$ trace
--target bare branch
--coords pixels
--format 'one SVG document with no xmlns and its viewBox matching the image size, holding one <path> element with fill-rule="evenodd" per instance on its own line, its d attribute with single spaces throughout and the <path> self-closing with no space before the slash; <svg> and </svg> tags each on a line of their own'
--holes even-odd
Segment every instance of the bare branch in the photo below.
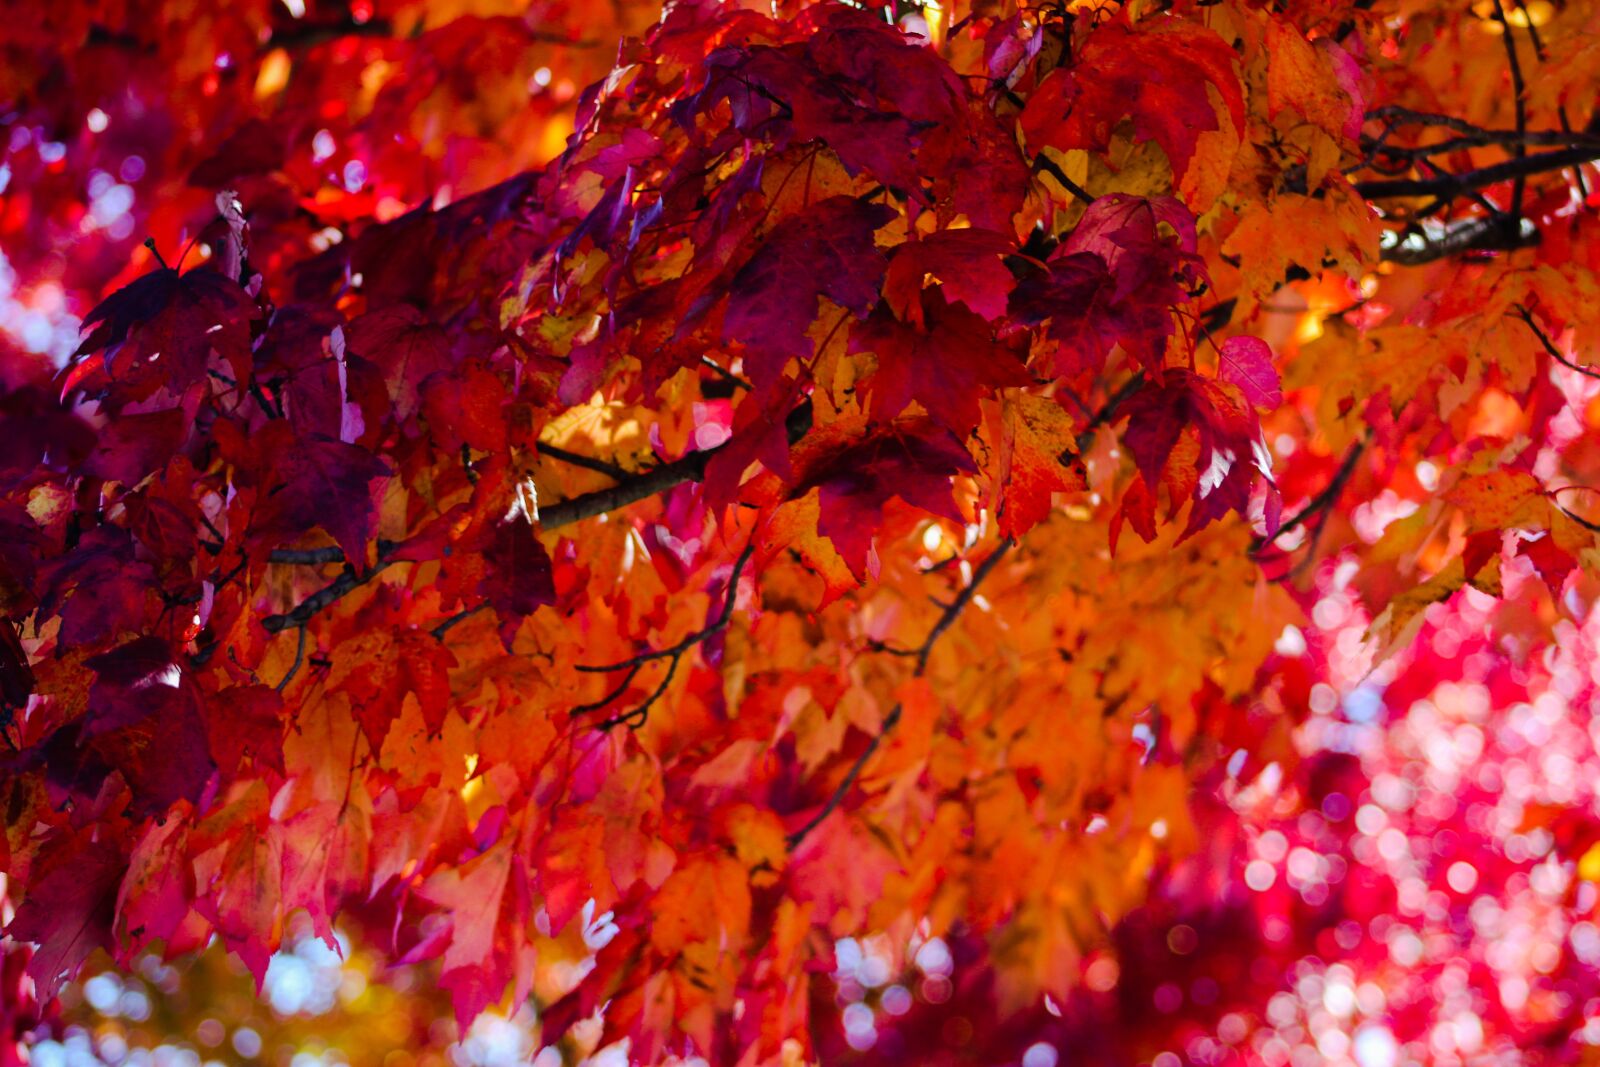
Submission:
<svg viewBox="0 0 1600 1067">
<path fill-rule="evenodd" d="M 1494 0 L 1494 18 L 1501 24 L 1512 82 L 1515 125 L 1518 138 L 1511 146 L 1514 159 L 1526 158 L 1527 148 L 1525 139 L 1527 122 L 1524 79 L 1511 25 L 1506 16 L 1502 0 Z M 1527 175 L 1519 172 L 1513 179 L 1512 200 L 1506 227 L 1509 232 L 1516 233 L 1520 230 Z"/>
<path fill-rule="evenodd" d="M 709 357 L 703 355 L 699 358 L 701 363 L 715 372 L 718 376 L 727 381 L 734 387 L 746 391 L 751 391 L 753 387 L 750 383 L 728 369 L 723 367 Z"/>
<path fill-rule="evenodd" d="M 1081 431 L 1077 434 L 1076 443 L 1078 452 L 1082 453 L 1092 441 L 1094 432 L 1111 421 L 1122 404 L 1144 385 L 1145 377 L 1142 371 L 1137 372 L 1112 393 L 1098 411 L 1094 413 Z M 1067 463 L 1069 454 L 1064 454 L 1058 458 L 1060 462 Z"/>
<path fill-rule="evenodd" d="M 272 551 L 268 557 L 268 563 L 294 565 L 318 565 L 344 562 L 344 552 L 336 546 L 302 549 L 280 549 Z"/>
<path fill-rule="evenodd" d="M 1317 514 L 1332 507 L 1353 475 L 1359 459 L 1368 445 L 1368 438 L 1363 438 L 1351 446 L 1328 485 L 1293 516 L 1283 522 L 1272 535 L 1255 539 L 1250 550 L 1252 557 L 1256 557 L 1287 533 L 1295 529 Z"/>
<path fill-rule="evenodd" d="M 358 574 L 352 569 L 347 569 L 332 583 L 310 596 L 288 612 L 266 616 L 262 621 L 263 627 L 270 633 L 277 633 L 291 626 L 304 626 L 311 618 L 358 588 L 365 585 L 397 560 L 381 560 L 363 574 Z"/>
<path fill-rule="evenodd" d="M 298 636 L 295 657 L 289 669 L 274 689 L 281 694 L 298 671 L 303 660 L 307 641 L 307 628 L 305 624 L 297 626 Z"/>
<path fill-rule="evenodd" d="M 602 730 L 625 724 L 634 730 L 645 723 L 650 709 L 666 691 L 682 658 L 688 651 L 728 626 L 736 602 L 740 577 L 755 549 L 755 539 L 751 537 L 732 568 L 721 609 L 717 617 L 700 630 L 690 634 L 671 646 L 657 650 L 647 650 L 625 660 L 605 665 L 576 665 L 577 670 L 590 673 L 609 673 L 626 669 L 627 675 L 618 687 L 600 701 L 575 708 L 573 714 L 583 714 L 603 708 L 622 695 L 644 664 L 663 659 L 669 660 L 668 668 L 659 685 L 643 703 L 627 713 L 610 718 L 598 724 Z"/>
<path fill-rule="evenodd" d="M 294 548 L 273 550 L 268 556 L 268 562 L 272 564 L 297 565 L 321 565 L 346 562 L 344 553 L 337 545 L 313 548 Z M 389 555 L 397 546 L 397 542 L 381 538 L 376 542 L 379 558 Z"/>
<path fill-rule="evenodd" d="M 1490 129 L 1478 126 L 1454 116 L 1418 111 L 1395 105 L 1370 110 L 1365 117 L 1369 120 L 1390 120 L 1390 129 L 1400 126 L 1415 125 L 1448 129 L 1457 133 L 1456 137 L 1428 145 L 1400 146 L 1389 144 L 1386 136 L 1362 135 L 1362 145 L 1371 151 L 1397 158 L 1411 159 L 1444 154 L 1466 148 L 1496 145 L 1508 146 L 1567 147 L 1587 146 L 1600 148 L 1600 137 L 1567 129 L 1542 131 Z"/>
<path fill-rule="evenodd" d="M 723 445 L 697 452 L 627 479 L 616 486 L 570 499 L 540 509 L 539 526 L 544 529 L 555 529 L 613 511 L 688 482 L 703 480 L 709 460 L 728 445 Z M 810 430 L 812 419 L 811 401 L 807 399 L 791 411 L 786 421 L 790 444 L 796 442 Z"/>
<path fill-rule="evenodd" d="M 701 481 L 711 458 L 724 448 L 724 444 L 627 478 L 615 486 L 543 508 L 540 513 L 540 527 L 554 529 L 609 512 L 691 481 Z M 360 576 L 350 569 L 288 612 L 266 616 L 261 622 L 270 633 L 277 633 L 291 626 L 303 625 L 319 612 L 369 581 L 395 561 L 384 559 L 396 547 L 394 542 L 378 541 L 379 562 Z M 273 551 L 268 560 L 275 563 L 315 565 L 343 561 L 344 555 L 338 548 L 290 549 Z M 786 422 L 791 445 L 811 429 L 812 410 L 809 398 L 792 410 Z"/>
<path fill-rule="evenodd" d="M 912 677 L 921 677 L 925 674 L 929 658 L 936 642 L 952 625 L 976 594 L 978 587 L 1016 542 L 1008 537 L 974 570 L 971 580 L 945 608 L 915 653 L 916 665 Z M 886 738 L 894 729 L 903 715 L 903 705 L 897 703 L 885 718 L 878 733 L 872 737 L 823 806 L 806 824 L 788 837 L 788 847 L 792 851 L 839 806 L 867 764 Z"/>
<path fill-rule="evenodd" d="M 1517 315 L 1533 332 L 1548 355 L 1562 365 L 1578 373 L 1591 378 L 1600 378 L 1600 371 L 1574 363 L 1562 353 L 1542 328 L 1537 325 L 1530 312 L 1524 305 L 1519 304 L 1515 306 Z"/>
<path fill-rule="evenodd" d="M 1380 248 L 1380 259 L 1406 266 L 1420 265 L 1465 252 L 1508 251 L 1538 245 L 1541 237 L 1540 231 L 1524 218 L 1515 231 L 1507 228 L 1505 215 L 1478 217 L 1443 226 L 1434 223 L 1438 233 L 1431 234 L 1418 226 L 1409 231 L 1389 231 L 1395 237 Z"/>
<path fill-rule="evenodd" d="M 1071 179 L 1061 167 L 1051 160 L 1041 151 L 1039 155 L 1034 158 L 1034 165 L 1035 169 L 1047 172 L 1072 195 L 1086 205 L 1093 203 L 1096 198 Z"/>
<path fill-rule="evenodd" d="M 489 606 L 487 601 L 470 608 L 464 609 L 444 620 L 431 629 L 431 633 L 434 638 L 442 641 L 450 630 L 467 619 L 486 610 Z"/>
<path fill-rule="evenodd" d="M 1354 183 L 1354 189 L 1362 197 L 1369 200 L 1438 196 L 1453 197 L 1474 189 L 1481 189 L 1503 181 L 1562 169 L 1600 159 L 1600 147 L 1584 145 L 1509 160 L 1460 174 L 1443 174 L 1429 178 L 1407 178 L 1378 180 Z"/>
<path fill-rule="evenodd" d="M 573 466 L 603 474 L 619 482 L 623 481 L 636 474 L 614 463 L 601 459 L 580 454 L 549 444 L 540 442 L 537 447 L 539 453 Z"/>
</svg>

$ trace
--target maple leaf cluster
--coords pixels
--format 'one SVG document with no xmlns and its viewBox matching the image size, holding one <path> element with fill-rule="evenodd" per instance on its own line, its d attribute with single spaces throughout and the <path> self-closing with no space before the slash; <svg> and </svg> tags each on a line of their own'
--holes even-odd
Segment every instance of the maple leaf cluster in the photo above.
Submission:
<svg viewBox="0 0 1600 1067">
<path fill-rule="evenodd" d="M 534 1004 L 542 1042 L 578 1054 L 621 1039 L 639 1062 L 795 1063 L 825 1054 L 839 939 L 874 935 L 903 963 L 934 937 L 958 944 L 993 1017 L 1012 1020 L 1077 996 L 1104 952 L 1159 913 L 1171 878 L 1231 861 L 1240 810 L 1214 798 L 1283 780 L 1318 690 L 1286 642 L 1323 609 L 1331 575 L 1368 622 L 1340 639 L 1376 664 L 1406 648 L 1451 604 L 1491 597 L 1503 656 L 1560 646 L 1594 599 L 1597 282 L 1594 16 L 1582 4 L 1179 3 L 635 5 L 357 3 L 123 12 L 71 4 L 27 16 L 6 49 L 3 233 L 31 302 L 95 293 L 69 351 L 8 325 L 0 355 L 0 791 L 6 813 L 0 860 L 33 999 L 45 1003 L 91 956 L 184 958 L 216 939 L 260 982 L 297 915 L 331 947 L 347 921 L 397 963 L 433 962 L 460 1026 L 503 1004 Z M 996 1057 L 1026 1048 L 1025 1028 L 1001 1030 Z"/>
</svg>

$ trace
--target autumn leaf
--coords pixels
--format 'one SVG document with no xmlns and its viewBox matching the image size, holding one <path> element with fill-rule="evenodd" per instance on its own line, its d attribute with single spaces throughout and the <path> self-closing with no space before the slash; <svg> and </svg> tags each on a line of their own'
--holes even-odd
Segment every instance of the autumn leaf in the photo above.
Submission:
<svg viewBox="0 0 1600 1067">
<path fill-rule="evenodd" d="M 255 303 L 237 283 L 214 271 L 196 268 L 183 273 L 164 267 L 139 278 L 92 309 L 83 320 L 89 332 L 77 349 L 77 356 L 104 351 L 106 373 L 117 396 L 132 400 L 144 400 L 163 387 L 175 394 L 204 379 L 213 351 L 229 364 L 236 381 L 250 378 L 250 322 L 259 313 Z"/>
<path fill-rule="evenodd" d="M 970 228 L 939 231 L 899 246 L 890 262 L 883 284 L 884 298 L 898 319 L 920 328 L 926 327 L 922 294 L 929 278 L 936 281 L 949 304 L 959 302 L 989 322 L 1004 314 L 1008 294 L 1017 284 L 999 257 L 1015 252 L 1014 246 L 1003 233 Z"/>
<path fill-rule="evenodd" d="M 421 389 L 433 376 L 450 370 L 454 364 L 448 335 L 415 308 L 406 304 L 394 304 L 362 315 L 351 322 L 345 332 L 346 351 L 371 362 L 379 368 L 388 386 L 396 420 L 404 422 L 418 410 Z"/>
<path fill-rule="evenodd" d="M 1200 134 L 1218 129 L 1217 113 L 1208 97 L 1208 87 L 1216 89 L 1235 129 L 1245 126 L 1244 100 L 1230 48 L 1216 33 L 1179 19 L 1152 19 L 1135 28 L 1117 18 L 1097 27 L 1070 65 L 1051 72 L 1028 100 L 1020 122 L 1030 144 L 1066 149 L 1106 149 L 1115 123 L 1131 116 L 1137 137 L 1154 139 L 1168 155 L 1176 174 L 1184 174 Z"/>
<path fill-rule="evenodd" d="M 1002 502 L 998 510 L 1002 531 L 1009 537 L 1017 538 L 1050 514 L 1054 492 L 1069 492 L 1085 488 L 1083 477 L 1076 467 L 1077 433 L 1072 417 L 1055 400 L 1018 393 L 1007 398 L 1001 404 L 999 439 L 1000 456 L 995 485 Z"/>
<path fill-rule="evenodd" d="M 128 779 L 140 812 L 160 812 L 179 798 L 197 802 L 216 768 L 211 757 L 203 702 L 195 684 L 175 658 L 170 647 L 161 639 L 145 636 L 85 661 L 97 677 L 88 694 L 88 712 L 83 721 L 82 739 Z"/>
<path fill-rule="evenodd" d="M 1283 403 L 1282 389 L 1269 346 L 1259 338 L 1247 336 L 1237 336 L 1226 339 L 1218 349 L 1220 376 L 1223 380 L 1238 386 L 1247 400 L 1259 409 L 1274 409 Z"/>
<path fill-rule="evenodd" d="M 400 715 L 407 696 L 416 699 L 428 732 L 437 735 L 442 728 L 451 703 L 449 673 L 457 661 L 449 649 L 427 632 L 408 630 L 393 633 L 378 631 L 340 648 L 340 664 L 328 684 L 349 693 L 355 716 L 373 749 L 380 750 L 391 726 Z"/>
<path fill-rule="evenodd" d="M 985 393 L 1004 387 L 1029 384 L 1032 380 L 1020 362 L 996 340 L 982 318 L 964 307 L 947 305 L 937 294 L 919 298 L 918 318 L 925 324 L 919 329 L 881 311 L 851 333 L 851 352 L 872 352 L 876 357 L 876 369 L 863 383 L 869 410 L 875 418 L 891 422 L 914 401 L 957 436 L 969 434 L 979 420 L 978 398 Z"/>
<path fill-rule="evenodd" d="M 38 880 L 3 931 L 8 937 L 38 944 L 27 970 L 43 999 L 53 998 L 63 981 L 71 977 L 94 949 L 110 946 L 116 890 L 124 868 L 123 857 L 108 843 L 83 841 Z"/>
<path fill-rule="evenodd" d="M 316 526 L 331 535 L 350 561 L 364 561 L 375 518 L 373 484 L 393 473 L 392 468 L 362 447 L 319 436 L 295 437 L 284 422 L 275 422 L 248 444 L 263 485 L 252 528 L 266 543 L 299 537 Z"/>
<path fill-rule="evenodd" d="M 816 317 L 819 299 L 824 296 L 861 318 L 866 316 L 876 302 L 888 261 L 875 246 L 873 233 L 893 216 L 887 207 L 835 196 L 776 226 L 732 280 L 723 327 L 724 339 L 741 342 L 751 353 L 757 380 L 767 383 L 776 378 L 788 358 L 809 359 L 814 345 L 805 335 L 809 323 Z"/>
</svg>

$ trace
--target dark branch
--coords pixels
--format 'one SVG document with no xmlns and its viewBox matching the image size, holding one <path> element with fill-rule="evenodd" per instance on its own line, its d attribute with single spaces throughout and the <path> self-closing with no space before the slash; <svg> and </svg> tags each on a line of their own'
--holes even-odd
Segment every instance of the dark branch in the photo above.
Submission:
<svg viewBox="0 0 1600 1067">
<path fill-rule="evenodd" d="M 736 374 L 722 366 L 707 356 L 702 355 L 700 361 L 705 366 L 711 369 L 720 377 L 730 383 L 733 387 L 747 391 L 752 390 L 752 385 Z"/>
<path fill-rule="evenodd" d="M 733 565 L 720 613 L 701 630 L 690 634 L 671 646 L 657 650 L 647 650 L 620 662 L 602 665 L 577 665 L 576 670 L 591 673 L 609 673 L 626 669 L 627 674 L 620 686 L 598 702 L 573 709 L 575 714 L 599 710 L 620 696 L 646 663 L 663 659 L 669 660 L 668 668 L 659 685 L 640 706 L 624 714 L 610 718 L 598 724 L 602 730 L 625 724 L 634 730 L 645 723 L 650 709 L 666 691 L 682 658 L 688 651 L 728 626 L 736 602 L 740 577 L 756 546 L 753 536 Z"/>
<path fill-rule="evenodd" d="M 929 658 L 936 642 L 952 625 L 976 594 L 978 587 L 1016 542 L 1006 537 L 974 571 L 971 580 L 946 607 L 915 653 L 917 663 L 912 677 L 921 677 L 925 674 Z M 806 824 L 788 837 L 788 847 L 792 851 L 839 806 L 869 761 L 903 716 L 903 705 L 897 703 L 885 718 L 878 733 L 872 737 L 823 806 Z"/>
<path fill-rule="evenodd" d="M 1368 111 L 1367 120 L 1394 120 L 1394 125 L 1418 125 L 1453 130 L 1458 136 L 1428 145 L 1400 146 L 1388 144 L 1384 137 L 1362 136 L 1363 146 L 1380 154 L 1409 159 L 1445 154 L 1465 148 L 1499 145 L 1505 146 L 1568 147 L 1588 146 L 1600 148 L 1600 137 L 1568 130 L 1553 131 L 1503 130 L 1480 127 L 1454 116 L 1417 111 L 1394 105 Z"/>
<path fill-rule="evenodd" d="M 1051 160 L 1042 152 L 1034 160 L 1034 168 L 1047 172 L 1070 193 L 1086 205 L 1094 202 L 1095 197 L 1072 180 L 1061 167 Z"/>
<path fill-rule="evenodd" d="M 485 602 L 470 608 L 464 609 L 444 620 L 434 627 L 430 632 L 434 638 L 442 641 L 449 631 L 465 620 L 487 609 L 490 605 Z"/>
<path fill-rule="evenodd" d="M 1293 516 L 1285 520 L 1272 535 L 1255 539 L 1250 550 L 1252 557 L 1257 556 L 1284 535 L 1305 523 L 1308 519 L 1329 508 L 1335 503 L 1354 473 L 1359 459 L 1367 447 L 1368 440 L 1364 438 L 1352 445 L 1328 485 Z"/>
<path fill-rule="evenodd" d="M 1600 159 L 1600 147 L 1586 145 L 1516 158 L 1460 174 L 1444 174 L 1429 178 L 1411 178 L 1378 180 L 1354 183 L 1354 189 L 1359 195 L 1369 200 L 1421 197 L 1454 197 L 1475 189 L 1481 189 L 1500 182 L 1552 171 Z"/>
<path fill-rule="evenodd" d="M 1380 249 L 1380 259 L 1406 266 L 1420 265 L 1466 252 L 1507 251 L 1538 245 L 1541 234 L 1532 224 L 1521 219 L 1516 230 L 1508 228 L 1504 215 L 1477 217 L 1446 226 L 1434 237 L 1414 226 L 1408 231 L 1391 231 L 1396 239 Z"/>
<path fill-rule="evenodd" d="M 540 509 L 540 527 L 552 530 L 612 511 L 686 483 L 703 479 L 709 460 L 723 448 L 724 444 L 628 477 L 615 486 Z M 368 582 L 395 561 L 384 559 L 396 547 L 392 541 L 378 541 L 379 563 L 360 576 L 350 569 L 290 611 L 265 617 L 261 623 L 272 634 L 293 626 L 301 626 L 325 608 Z M 317 565 L 344 561 L 343 553 L 336 547 L 312 549 L 281 549 L 269 554 L 269 563 Z M 791 445 L 811 430 L 812 404 L 807 398 L 785 420 Z M 446 620 L 445 632 L 459 620 Z"/>
<path fill-rule="evenodd" d="M 275 564 L 298 565 L 318 565 L 344 562 L 344 552 L 336 546 L 302 549 L 279 549 L 269 553 L 268 562 Z"/>
<path fill-rule="evenodd" d="M 262 619 L 262 625 L 270 633 L 277 633 L 291 626 L 303 626 L 318 613 L 370 581 L 397 560 L 381 560 L 362 575 L 349 568 L 333 582 L 305 600 L 288 612 L 268 616 Z"/>
<path fill-rule="evenodd" d="M 298 671 L 304 658 L 307 638 L 307 626 L 302 624 L 297 627 L 298 635 L 295 657 L 289 669 L 275 688 L 277 692 L 282 693 Z"/>
<path fill-rule="evenodd" d="M 1516 307 L 1516 314 L 1533 332 L 1548 355 L 1562 365 L 1585 376 L 1592 378 L 1600 378 L 1600 371 L 1574 363 L 1561 352 L 1542 328 L 1538 326 L 1528 309 L 1519 303 Z"/>
<path fill-rule="evenodd" d="M 1494 0 L 1494 17 L 1501 24 L 1512 82 L 1515 126 L 1519 138 L 1512 146 L 1513 157 L 1520 160 L 1526 157 L 1527 146 L 1525 141 L 1527 122 L 1524 79 L 1511 25 L 1506 17 L 1502 0 Z M 1527 175 L 1519 173 L 1515 176 L 1509 216 L 1505 224 L 1508 231 L 1514 234 L 1520 230 Z"/>
<path fill-rule="evenodd" d="M 599 700 L 574 707 L 571 711 L 573 715 L 583 715 L 604 708 L 624 694 L 642 668 L 642 663 L 633 665 L 618 685 Z"/>
<path fill-rule="evenodd" d="M 540 509 L 539 524 L 542 529 L 555 529 L 610 512 L 666 491 L 686 482 L 697 482 L 703 479 L 709 460 L 728 445 L 723 445 L 697 452 L 629 478 L 613 487 L 587 494 Z M 807 399 L 791 411 L 786 421 L 789 441 L 793 444 L 810 431 L 812 420 L 812 403 Z"/>
<path fill-rule="evenodd" d="M 1098 411 L 1094 413 L 1076 438 L 1077 451 L 1081 453 L 1088 448 L 1096 431 L 1111 421 L 1122 404 L 1144 385 L 1145 379 L 1143 372 L 1137 372 L 1110 395 Z M 1068 462 L 1069 453 L 1057 458 L 1064 463 Z"/>
<path fill-rule="evenodd" d="M 539 454 L 548 456 L 567 464 L 606 475 L 619 482 L 626 480 L 635 473 L 609 461 L 572 452 L 562 448 L 541 442 L 537 445 Z"/>
</svg>

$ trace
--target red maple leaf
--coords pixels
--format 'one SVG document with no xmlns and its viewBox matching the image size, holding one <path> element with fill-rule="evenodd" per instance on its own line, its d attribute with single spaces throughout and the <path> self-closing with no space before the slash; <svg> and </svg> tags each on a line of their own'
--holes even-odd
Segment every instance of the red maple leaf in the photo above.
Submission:
<svg viewBox="0 0 1600 1067">
<path fill-rule="evenodd" d="M 83 838 L 54 857 L 48 873 L 35 879 L 4 933 L 15 940 L 33 942 L 37 947 L 27 967 L 41 1001 L 53 998 L 63 981 L 74 975 L 87 957 L 97 948 L 110 947 L 116 892 L 126 866 L 123 856 L 110 843 Z"/>
<path fill-rule="evenodd" d="M 962 305 L 948 305 L 938 292 L 928 292 L 917 299 L 918 319 L 926 325 L 922 330 L 904 323 L 883 308 L 850 336 L 851 352 L 873 352 L 877 358 L 877 369 L 864 383 L 869 409 L 876 420 L 891 421 L 916 400 L 928 413 L 960 437 L 965 437 L 978 424 L 979 398 L 1000 388 L 1030 384 L 1033 378 L 1009 350 L 995 340 L 988 322 Z"/>
<path fill-rule="evenodd" d="M 332 536 L 351 562 L 365 562 L 365 549 L 375 518 L 372 484 L 392 473 L 390 467 L 364 448 L 318 435 L 296 436 L 286 422 L 277 419 L 248 441 L 235 443 L 250 467 L 250 480 L 258 480 L 258 500 L 250 529 L 262 547 L 301 536 L 318 526 Z"/>
<path fill-rule="evenodd" d="M 752 356 L 750 368 L 759 386 L 774 382 L 789 358 L 810 359 L 814 345 L 805 333 L 818 314 L 818 301 L 823 295 L 862 318 L 876 305 L 887 262 L 873 240 L 874 231 L 895 216 L 892 208 L 842 196 L 829 198 L 780 223 L 732 279 L 723 328 L 724 339 L 741 342 Z"/>
<path fill-rule="evenodd" d="M 89 711 L 82 724 L 81 739 L 127 779 L 133 790 L 136 811 L 160 812 L 180 798 L 198 802 L 215 770 L 208 741 L 202 697 L 192 677 L 179 665 L 167 643 L 156 637 L 142 637 L 86 661 L 98 676 L 89 693 Z"/>
<path fill-rule="evenodd" d="M 86 315 L 83 326 L 90 331 L 76 351 L 79 356 L 107 349 L 103 368 L 118 400 L 142 400 L 164 387 L 176 393 L 205 378 L 213 351 L 229 363 L 234 380 L 242 384 L 250 379 L 250 322 L 260 314 L 255 300 L 234 281 L 215 271 L 201 268 L 181 273 L 164 267 L 141 277 L 105 299 Z M 68 385 L 87 384 L 89 368 L 82 364 L 83 372 L 74 371 Z"/>
<path fill-rule="evenodd" d="M 1020 120 L 1030 146 L 1049 146 L 1059 149 L 1106 150 L 1117 122 L 1131 116 L 1136 136 L 1155 140 L 1165 151 L 1176 175 L 1183 175 L 1200 134 L 1220 128 L 1218 118 L 1208 97 L 1208 87 L 1218 91 L 1236 130 L 1244 128 L 1245 108 L 1233 50 L 1213 31 L 1181 19 L 1160 17 L 1142 21 L 1136 29 L 1119 18 L 1097 26 L 1071 64 L 1050 72 L 1029 99 Z"/>
</svg>

